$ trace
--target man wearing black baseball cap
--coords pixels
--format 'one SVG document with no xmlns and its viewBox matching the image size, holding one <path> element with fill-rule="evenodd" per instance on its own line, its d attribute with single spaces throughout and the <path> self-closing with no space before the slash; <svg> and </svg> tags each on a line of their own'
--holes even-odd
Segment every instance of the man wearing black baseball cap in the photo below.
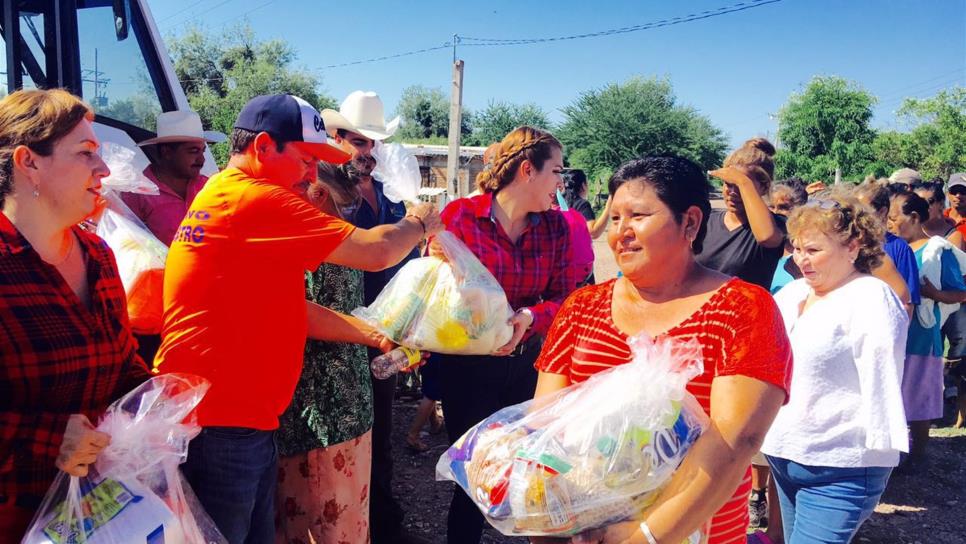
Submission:
<svg viewBox="0 0 966 544">
<path fill-rule="evenodd" d="M 361 230 L 341 220 L 321 213 L 292 189 L 297 183 L 313 178 L 319 160 L 344 163 L 350 155 L 329 144 L 319 112 L 304 100 L 290 95 L 257 96 L 242 109 L 231 135 L 231 156 L 226 169 L 212 177 L 193 202 L 172 243 L 166 264 L 162 340 L 154 365 L 160 371 L 189 373 L 205 377 L 212 385 L 196 411 L 203 432 L 192 441 L 183 471 L 206 511 L 230 543 L 266 543 L 274 541 L 274 499 L 277 474 L 274 435 L 279 416 L 289 404 L 301 371 L 303 347 L 307 336 L 319 340 L 357 343 L 389 351 L 394 345 L 366 324 L 304 300 L 304 270 L 315 270 L 323 261 L 366 270 L 382 270 L 400 261 L 426 236 L 442 229 L 438 214 L 431 205 L 416 206 L 399 223 Z"/>
</svg>

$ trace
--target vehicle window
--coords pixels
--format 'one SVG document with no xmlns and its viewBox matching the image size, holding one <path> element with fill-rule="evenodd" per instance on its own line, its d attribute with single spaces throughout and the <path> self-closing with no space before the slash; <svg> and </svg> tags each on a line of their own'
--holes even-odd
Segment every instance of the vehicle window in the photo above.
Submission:
<svg viewBox="0 0 966 544">
<path fill-rule="evenodd" d="M 116 35 L 112 1 L 95 1 L 78 2 L 77 21 L 83 96 L 91 105 L 97 114 L 152 131 L 156 129 L 156 117 L 163 109 L 156 83 L 157 73 L 154 78 L 148 68 L 141 42 L 149 38 L 139 17 L 128 17 L 131 27 L 126 38 L 119 41 Z"/>
</svg>

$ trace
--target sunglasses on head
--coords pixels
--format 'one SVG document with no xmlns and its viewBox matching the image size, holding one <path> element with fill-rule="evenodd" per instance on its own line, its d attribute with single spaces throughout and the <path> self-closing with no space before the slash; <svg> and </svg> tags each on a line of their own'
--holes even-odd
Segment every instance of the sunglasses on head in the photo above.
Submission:
<svg viewBox="0 0 966 544">
<path fill-rule="evenodd" d="M 840 203 L 834 200 L 830 199 L 823 199 L 819 198 L 810 200 L 807 205 L 810 206 L 816 207 L 822 210 L 838 209 L 841 208 Z"/>
<path fill-rule="evenodd" d="M 958 185 L 951 187 L 948 191 L 949 194 L 958 195 L 956 196 L 966 195 L 966 186 L 962 185 Z"/>
</svg>

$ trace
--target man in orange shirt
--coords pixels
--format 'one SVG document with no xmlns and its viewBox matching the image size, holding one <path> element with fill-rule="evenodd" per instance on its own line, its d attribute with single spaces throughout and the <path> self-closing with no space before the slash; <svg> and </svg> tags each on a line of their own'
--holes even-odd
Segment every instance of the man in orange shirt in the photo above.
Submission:
<svg viewBox="0 0 966 544">
<path fill-rule="evenodd" d="M 191 373 L 207 378 L 212 384 L 196 413 L 203 432 L 192 441 L 183 471 L 206 511 L 230 543 L 266 543 L 274 540 L 274 499 L 277 475 L 274 436 L 279 416 L 289 404 L 301 370 L 305 336 L 321 340 L 356 343 L 387 350 L 393 348 L 391 342 L 360 321 L 304 300 L 304 270 L 314 270 L 324 261 L 367 270 L 381 270 L 404 258 L 426 236 L 442 229 L 437 211 L 430 205 L 415 206 L 399 223 L 363 230 L 320 212 L 292 190 L 295 185 L 314 174 L 318 160 L 343 163 L 350 155 L 327 143 L 324 126 L 317 110 L 303 100 L 289 95 L 257 96 L 242 109 L 231 136 L 231 157 L 226 169 L 212 177 L 196 197 L 173 240 L 165 269 L 163 340 L 154 364 L 161 371 Z"/>
</svg>

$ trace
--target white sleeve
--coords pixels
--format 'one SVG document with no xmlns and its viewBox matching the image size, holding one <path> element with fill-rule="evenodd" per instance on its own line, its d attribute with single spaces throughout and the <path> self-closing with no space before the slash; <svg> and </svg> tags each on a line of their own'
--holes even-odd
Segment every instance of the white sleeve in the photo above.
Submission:
<svg viewBox="0 0 966 544">
<path fill-rule="evenodd" d="M 871 450 L 894 450 L 908 452 L 908 434 L 901 389 L 909 321 L 906 313 L 895 294 L 884 284 L 873 289 L 864 289 L 860 293 L 866 301 L 851 301 L 863 311 L 853 313 L 851 332 L 853 343 L 853 354 L 858 375 L 862 407 L 860 412 L 866 431 L 865 447 Z"/>
</svg>

